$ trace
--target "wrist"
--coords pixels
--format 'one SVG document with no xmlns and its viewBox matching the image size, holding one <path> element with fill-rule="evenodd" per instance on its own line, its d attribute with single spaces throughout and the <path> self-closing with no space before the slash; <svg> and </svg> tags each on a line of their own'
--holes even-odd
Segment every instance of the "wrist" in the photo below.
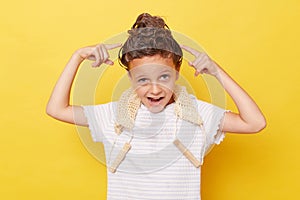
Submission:
<svg viewBox="0 0 300 200">
<path fill-rule="evenodd" d="M 85 59 L 81 54 L 79 51 L 80 50 L 77 50 L 73 53 L 72 58 L 73 59 L 78 62 L 80 63 Z"/>
<path fill-rule="evenodd" d="M 225 73 L 223 69 L 218 66 L 216 69 L 217 69 L 215 74 L 214 75 L 214 76 L 223 86 L 224 77 Z"/>
<path fill-rule="evenodd" d="M 213 65 L 212 69 L 213 69 L 211 73 L 210 74 L 216 78 L 219 78 L 221 71 L 221 69 L 214 61 Z"/>
</svg>

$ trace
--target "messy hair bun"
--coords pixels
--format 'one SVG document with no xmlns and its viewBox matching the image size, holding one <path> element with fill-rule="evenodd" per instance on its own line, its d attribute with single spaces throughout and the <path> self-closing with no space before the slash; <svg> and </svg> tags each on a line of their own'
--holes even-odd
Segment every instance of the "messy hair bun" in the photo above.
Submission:
<svg viewBox="0 0 300 200">
<path fill-rule="evenodd" d="M 169 28 L 161 17 L 155 16 L 151 16 L 151 15 L 147 13 L 144 13 L 139 15 L 131 29 L 138 28 L 152 27 L 161 28 L 165 28 L 165 27 Z"/>
<path fill-rule="evenodd" d="M 128 70 L 129 62 L 137 58 L 141 58 L 145 56 L 150 56 L 159 55 L 165 58 L 172 58 L 173 62 L 175 65 L 176 69 L 179 69 L 182 61 L 182 51 L 179 45 L 172 36 L 171 32 L 165 22 L 161 17 L 156 16 L 152 16 L 147 13 L 143 13 L 137 17 L 136 21 L 128 32 L 129 36 L 125 43 L 121 48 L 119 52 L 119 62 L 124 68 Z"/>
</svg>

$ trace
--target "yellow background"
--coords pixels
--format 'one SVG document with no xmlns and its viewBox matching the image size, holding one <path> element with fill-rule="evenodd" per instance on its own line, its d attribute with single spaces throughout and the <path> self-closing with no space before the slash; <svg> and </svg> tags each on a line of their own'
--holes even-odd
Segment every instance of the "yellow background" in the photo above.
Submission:
<svg viewBox="0 0 300 200">
<path fill-rule="evenodd" d="M 82 144 L 74 126 L 56 121 L 45 115 L 45 108 L 52 89 L 58 77 L 73 51 L 80 47 L 100 42 L 129 28 L 140 13 L 145 12 L 163 16 L 171 29 L 181 32 L 199 42 L 209 55 L 213 58 L 238 82 L 247 90 L 260 106 L 267 118 L 268 127 L 259 134 L 249 135 L 228 134 L 224 142 L 213 150 L 206 159 L 203 169 L 202 196 L 203 200 L 232 200 L 299 199 L 300 161 L 299 151 L 300 133 L 299 106 L 300 98 L 299 63 L 300 5 L 299 0 L 249 0 L 245 1 L 231 0 L 226 1 L 208 0 L 161 1 L 157 0 L 101 1 L 78 1 L 64 0 L 42 1 L 37 0 L 19 1 L 12 0 L 0 3 L 0 41 L 1 71 L 0 75 L 1 109 L 0 121 L 1 125 L 0 138 L 1 161 L 0 166 L 0 199 L 105 199 L 106 181 L 104 167 L 90 155 Z M 228 100 L 228 109 L 235 110 L 232 101 Z"/>
</svg>

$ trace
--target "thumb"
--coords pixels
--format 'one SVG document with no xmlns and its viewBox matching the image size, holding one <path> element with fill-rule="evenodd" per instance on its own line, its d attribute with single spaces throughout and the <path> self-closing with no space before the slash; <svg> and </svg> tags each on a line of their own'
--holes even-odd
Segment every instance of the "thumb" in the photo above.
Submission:
<svg viewBox="0 0 300 200">
<path fill-rule="evenodd" d="M 110 65 L 114 65 L 114 62 L 110 60 L 107 60 L 103 63 Z"/>
</svg>

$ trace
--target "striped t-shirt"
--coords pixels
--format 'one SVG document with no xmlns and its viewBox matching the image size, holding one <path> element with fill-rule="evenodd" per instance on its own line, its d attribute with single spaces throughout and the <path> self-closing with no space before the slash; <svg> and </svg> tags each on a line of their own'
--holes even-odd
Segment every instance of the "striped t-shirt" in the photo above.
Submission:
<svg viewBox="0 0 300 200">
<path fill-rule="evenodd" d="M 219 125 L 226 110 L 197 99 L 191 95 L 194 102 L 203 121 L 206 134 L 202 133 L 198 126 L 186 121 L 176 118 L 174 111 L 174 103 L 170 104 L 160 113 L 151 113 L 143 104 L 138 110 L 134 127 L 131 131 L 125 129 L 119 136 L 115 133 L 114 128 L 116 113 L 117 103 L 113 102 L 99 105 L 83 106 L 93 141 L 103 143 L 106 157 L 106 164 L 109 167 L 125 143 L 130 141 L 131 147 L 125 158 L 113 174 L 107 169 L 107 200 L 163 200 L 200 200 L 200 181 L 201 169 L 194 167 L 188 159 L 184 156 L 180 152 L 173 143 L 174 139 L 177 137 L 200 162 L 201 157 L 200 153 L 204 144 L 207 152 L 213 144 L 218 144 L 224 139 L 224 133 L 218 132 Z"/>
</svg>

